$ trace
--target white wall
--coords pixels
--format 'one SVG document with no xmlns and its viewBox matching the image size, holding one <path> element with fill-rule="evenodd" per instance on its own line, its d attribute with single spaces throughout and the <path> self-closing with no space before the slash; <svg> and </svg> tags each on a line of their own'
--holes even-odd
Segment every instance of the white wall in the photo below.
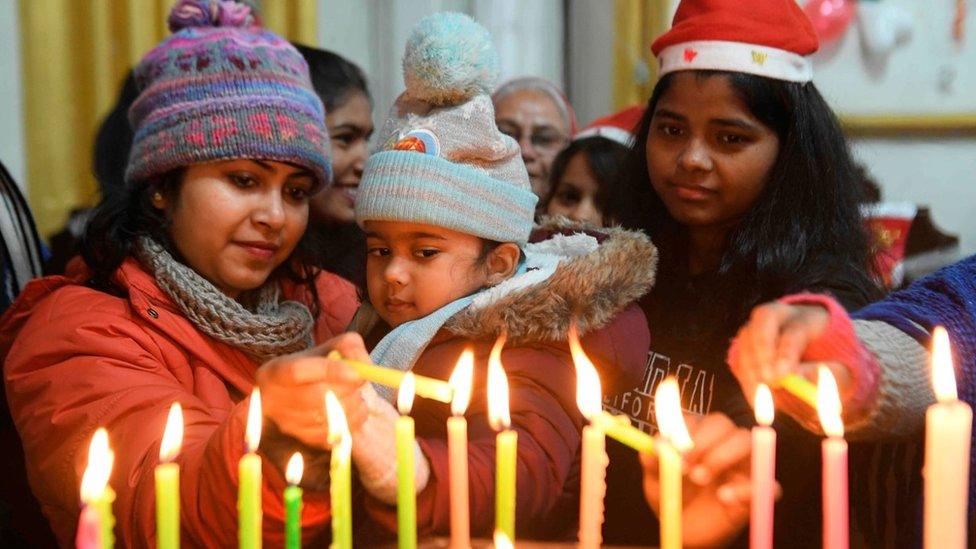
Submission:
<svg viewBox="0 0 976 549">
<path fill-rule="evenodd" d="M 22 110 L 23 106 L 21 84 L 20 59 L 20 46 L 17 9 L 17 2 L 9 1 L 0 1 L 0 160 L 8 169 L 16 181 L 23 187 L 26 181 L 26 159 Z"/>
</svg>

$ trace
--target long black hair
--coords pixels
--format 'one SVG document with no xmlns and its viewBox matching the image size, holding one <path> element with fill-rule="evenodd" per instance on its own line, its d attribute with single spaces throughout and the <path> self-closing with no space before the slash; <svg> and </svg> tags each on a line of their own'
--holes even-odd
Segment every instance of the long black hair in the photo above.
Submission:
<svg viewBox="0 0 976 549">
<path fill-rule="evenodd" d="M 627 157 L 628 147 L 614 140 L 599 135 L 571 141 L 567 147 L 558 153 L 553 162 L 550 172 L 550 186 L 547 195 L 540 204 L 539 211 L 545 213 L 550 203 L 556 196 L 559 191 L 560 182 L 571 160 L 578 154 L 582 154 L 590 171 L 599 184 L 595 199 L 596 204 L 605 220 L 616 220 L 618 216 L 614 208 L 618 201 L 613 198 L 615 190 L 619 188 L 616 182 Z"/>
<path fill-rule="evenodd" d="M 115 281 L 115 273 L 127 257 L 133 254 L 135 244 L 140 237 L 147 236 L 159 243 L 177 260 L 186 263 L 174 244 L 169 233 L 171 222 L 164 211 L 154 206 L 151 196 L 158 192 L 170 202 L 176 199 L 183 183 L 184 169 L 177 169 L 140 184 L 131 184 L 105 195 L 94 211 L 81 240 L 81 254 L 86 264 L 92 271 L 88 286 L 115 295 L 122 295 L 123 290 Z M 310 259 L 315 248 L 314 239 L 307 230 L 290 256 L 272 273 L 268 280 L 287 280 L 303 286 L 309 297 L 305 301 L 315 319 L 320 312 L 318 294 L 314 280 L 317 273 Z"/>
<path fill-rule="evenodd" d="M 715 278 L 713 302 L 718 303 L 725 325 L 741 323 L 756 303 L 806 289 L 841 288 L 865 302 L 881 297 L 869 251 L 868 237 L 859 213 L 861 194 L 857 171 L 838 121 L 814 85 L 781 81 L 747 74 L 715 71 L 696 71 L 696 78 L 724 77 L 755 117 L 777 134 L 780 148 L 764 189 L 738 226 L 730 232 Z M 660 250 L 657 281 L 652 294 L 665 301 L 684 287 L 688 277 L 688 242 L 686 229 L 672 217 L 651 184 L 645 149 L 656 105 L 673 84 L 675 73 L 667 74 L 656 84 L 622 173 L 616 211 L 623 227 L 647 231 Z"/>
</svg>

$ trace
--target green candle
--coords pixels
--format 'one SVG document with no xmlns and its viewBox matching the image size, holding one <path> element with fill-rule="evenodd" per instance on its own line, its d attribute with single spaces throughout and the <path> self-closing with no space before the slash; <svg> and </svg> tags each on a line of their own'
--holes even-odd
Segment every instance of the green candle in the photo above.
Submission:
<svg viewBox="0 0 976 549">
<path fill-rule="evenodd" d="M 399 410 L 401 414 L 396 423 L 396 443 L 398 486 L 397 507 L 398 529 L 398 545 L 400 549 L 414 549 L 417 545 L 416 520 L 415 470 L 414 455 L 415 433 L 414 419 L 408 415 L 412 406 L 414 395 L 415 382 L 413 373 L 407 373 L 400 386 L 397 401 Z"/>
<path fill-rule="evenodd" d="M 111 487 L 106 486 L 101 496 L 96 499 L 94 505 L 99 514 L 101 526 L 102 545 L 103 549 L 112 549 L 114 546 L 114 532 L 115 520 L 112 508 L 116 495 L 114 491 Z"/>
<path fill-rule="evenodd" d="M 261 430 L 261 403 L 259 390 L 255 388 L 251 396 L 245 437 L 248 451 L 239 462 L 238 495 L 239 545 L 240 549 L 259 549 L 262 545 L 262 508 L 261 504 L 262 484 L 261 458 L 255 453 L 259 445 Z"/>
<path fill-rule="evenodd" d="M 506 337 L 503 333 L 496 342 L 489 356 L 488 371 L 488 413 L 491 426 L 499 432 L 496 438 L 496 484 L 495 491 L 496 507 L 495 512 L 496 530 L 506 535 L 510 541 L 515 539 L 516 483 L 517 448 L 517 433 L 510 429 L 509 392 L 507 378 L 500 359 Z"/>
<path fill-rule="evenodd" d="M 160 462 L 155 471 L 156 507 L 156 523 L 157 549 L 176 549 L 180 546 L 179 481 L 180 475 L 179 466 L 172 461 L 178 453 L 182 442 L 183 426 L 183 418 L 181 406 L 177 401 L 171 406 L 160 447 Z"/>
<path fill-rule="evenodd" d="M 335 394 L 331 391 L 326 392 L 326 407 L 329 429 L 329 441 L 331 446 L 330 481 L 330 496 L 332 516 L 332 549 L 352 549 L 351 472 L 351 438 L 344 412 Z"/>
<path fill-rule="evenodd" d="M 295 452 L 289 461 L 286 470 L 286 478 L 289 484 L 284 493 L 285 515 L 285 549 L 300 549 L 302 543 L 301 538 L 302 526 L 301 522 L 302 500 L 303 491 L 298 485 L 301 481 L 304 463 L 301 453 Z"/>
</svg>

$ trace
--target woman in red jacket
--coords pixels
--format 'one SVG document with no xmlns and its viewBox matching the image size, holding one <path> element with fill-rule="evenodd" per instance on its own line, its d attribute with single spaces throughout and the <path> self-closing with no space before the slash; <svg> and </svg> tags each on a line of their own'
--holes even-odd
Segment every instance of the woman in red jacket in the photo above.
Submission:
<svg viewBox="0 0 976 549">
<path fill-rule="evenodd" d="M 111 484 L 115 490 L 116 535 L 123 546 L 150 546 L 155 532 L 153 474 L 167 411 L 174 400 L 183 404 L 187 430 L 178 460 L 181 470 L 182 539 L 186 546 L 233 546 L 236 542 L 237 462 L 243 451 L 243 426 L 250 394 L 256 382 L 265 394 L 264 538 L 281 543 L 283 515 L 280 493 L 285 484 L 272 448 L 302 444 L 325 449 L 321 410 L 324 391 L 330 380 L 322 359 L 311 369 L 304 357 L 336 348 L 353 357 L 363 344 L 356 337 L 333 339 L 324 346 L 308 349 L 342 331 L 358 306 L 354 288 L 337 276 L 304 268 L 307 249 L 304 239 L 310 196 L 330 182 L 329 146 L 322 105 L 310 85 L 306 66 L 300 54 L 283 39 L 256 26 L 247 7 L 233 2 L 181 1 L 169 16 L 173 34 L 148 54 L 135 71 L 141 93 L 129 114 L 136 135 L 126 174 L 127 191 L 101 204 L 85 236 L 83 259 L 68 276 L 34 280 L 2 320 L 0 351 L 11 412 L 24 443 L 31 485 L 62 546 L 71 545 L 79 511 L 79 488 L 89 440 L 97 427 L 107 427 L 116 455 Z M 335 385 L 354 427 L 366 417 L 356 378 Z M 305 531 L 310 537 L 327 530 L 329 516 L 324 494 L 309 495 Z"/>
</svg>

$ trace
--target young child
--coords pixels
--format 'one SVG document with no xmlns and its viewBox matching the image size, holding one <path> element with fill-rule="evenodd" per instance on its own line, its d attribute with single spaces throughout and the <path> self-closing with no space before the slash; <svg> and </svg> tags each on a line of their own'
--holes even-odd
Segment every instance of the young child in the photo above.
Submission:
<svg viewBox="0 0 976 549">
<path fill-rule="evenodd" d="M 617 178 L 633 140 L 633 130 L 643 114 L 643 106 L 637 106 L 596 120 L 577 134 L 566 148 L 557 155 L 552 165 L 550 190 L 541 203 L 539 211 L 550 216 L 560 215 L 577 222 L 589 224 L 596 227 L 611 226 L 615 223 L 614 212 L 609 208 L 616 202 L 611 195 L 618 189 Z"/>
<path fill-rule="evenodd" d="M 655 288 L 641 301 L 655 340 L 639 390 L 606 401 L 609 408 L 628 414 L 650 431 L 657 430 L 650 412 L 654 388 L 667 374 L 677 375 L 684 383 L 683 397 L 687 413 L 723 412 L 740 425 L 753 424 L 752 395 L 743 395 L 725 360 L 729 341 L 757 303 L 792 292 L 816 290 L 832 293 L 847 307 L 858 308 L 880 294 L 868 266 L 870 254 L 859 214 L 856 172 L 838 122 L 812 82 L 811 54 L 819 47 L 814 29 L 793 0 L 682 0 L 671 29 L 653 43 L 662 74 L 649 101 L 622 178 L 621 225 L 648 231 L 660 252 Z M 786 417 L 777 417 L 781 459 L 776 460 L 784 498 L 777 507 L 777 546 L 816 544 L 820 530 L 819 477 L 808 465 L 819 458 L 819 441 Z M 621 541 L 644 541 L 628 537 L 638 494 L 611 499 L 620 506 L 607 512 L 609 530 L 621 533 Z M 633 492 L 633 473 L 611 456 L 610 494 Z"/>
</svg>

